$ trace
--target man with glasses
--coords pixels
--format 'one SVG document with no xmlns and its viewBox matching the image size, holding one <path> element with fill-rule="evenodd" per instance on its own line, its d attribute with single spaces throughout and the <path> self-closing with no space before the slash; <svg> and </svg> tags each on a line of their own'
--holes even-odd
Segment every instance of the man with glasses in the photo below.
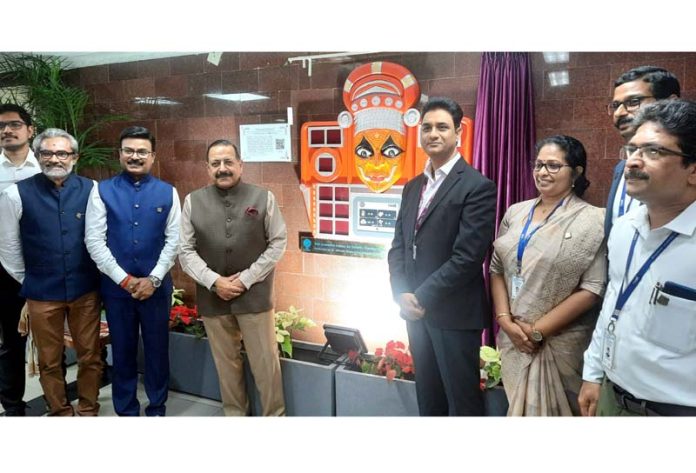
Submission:
<svg viewBox="0 0 696 473">
<path fill-rule="evenodd" d="M 99 184 L 92 192 L 87 210 L 86 245 L 103 276 L 101 290 L 110 331 L 113 354 L 112 391 L 114 407 L 117 414 L 124 416 L 139 416 L 140 406 L 137 396 L 137 368 L 138 334 L 142 334 L 145 364 L 144 382 L 149 404 L 145 410 L 147 416 L 163 416 L 166 412 L 165 404 L 168 396 L 169 369 L 168 352 L 168 326 L 172 287 L 170 272 L 177 252 L 179 236 L 180 204 L 177 191 L 173 186 L 149 175 L 155 159 L 155 138 L 146 127 L 132 126 L 123 130 L 120 136 L 119 154 L 122 173 Z"/>
<path fill-rule="evenodd" d="M 628 195 L 644 203 L 617 221 L 608 241 L 610 279 L 603 305 L 590 345 L 584 355 L 583 384 L 578 398 L 583 415 L 635 415 L 696 416 L 696 266 L 693 261 L 696 250 L 696 102 L 672 99 L 648 105 L 639 112 L 632 123 L 636 131 L 622 151 L 626 161 L 624 174 Z"/>
<path fill-rule="evenodd" d="M 676 77 L 668 71 L 662 68 L 651 66 L 640 66 L 624 73 L 614 81 L 614 89 L 612 102 L 607 106 L 607 112 L 612 118 L 613 123 L 625 141 L 629 140 L 633 133 L 632 125 L 636 114 L 642 106 L 663 99 L 680 97 L 680 85 Z M 626 193 L 626 183 L 624 177 L 624 171 L 625 161 L 621 160 L 615 167 L 608 199 L 605 220 L 605 236 L 609 235 L 613 224 L 617 218 L 625 214 L 635 204 L 632 197 Z"/>
<path fill-rule="evenodd" d="M 98 271 L 90 257 L 84 243 L 85 227 L 85 213 L 89 196 L 96 183 L 92 180 L 72 174 L 73 168 L 78 159 L 78 144 L 74 137 L 61 129 L 49 128 L 36 137 L 33 144 L 34 152 L 38 157 L 42 173 L 20 181 L 6 189 L 0 196 L 0 258 L 8 272 L 22 285 L 21 295 L 27 299 L 34 341 L 38 350 L 40 381 L 49 409 L 49 415 L 71 416 L 76 413 L 66 396 L 65 377 L 62 364 L 64 348 L 64 325 L 66 320 L 73 338 L 78 358 L 77 386 L 79 399 L 77 409 L 77 415 L 96 416 L 99 410 L 98 395 L 102 369 L 99 340 L 99 331 L 101 302 L 98 293 Z"/>
<path fill-rule="evenodd" d="M 26 338 L 19 335 L 17 328 L 20 317 L 20 313 L 25 301 L 19 294 L 21 286 L 7 272 L 0 264 L 0 402 L 7 416 L 25 416 L 25 404 L 23 400 L 25 388 L 25 346 Z M 13 104 L 0 104 L 0 192 L 15 183 L 41 172 L 39 165 L 29 145 L 29 141 L 34 132 L 31 117 L 23 107 Z"/>
</svg>

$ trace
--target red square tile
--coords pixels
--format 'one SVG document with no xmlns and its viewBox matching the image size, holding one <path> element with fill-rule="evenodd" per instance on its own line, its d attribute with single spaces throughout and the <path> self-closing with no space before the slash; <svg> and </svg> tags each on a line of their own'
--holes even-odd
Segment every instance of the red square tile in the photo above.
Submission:
<svg viewBox="0 0 696 473">
<path fill-rule="evenodd" d="M 348 235 L 349 233 L 349 226 L 348 221 L 336 221 L 335 224 L 336 230 L 336 234 L 343 235 Z"/>
</svg>

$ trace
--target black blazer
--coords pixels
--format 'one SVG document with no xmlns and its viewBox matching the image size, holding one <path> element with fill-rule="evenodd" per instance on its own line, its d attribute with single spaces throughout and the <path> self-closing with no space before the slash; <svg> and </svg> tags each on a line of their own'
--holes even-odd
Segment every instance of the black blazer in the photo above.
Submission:
<svg viewBox="0 0 696 473">
<path fill-rule="evenodd" d="M 626 161 L 622 160 L 615 166 L 606 207 L 604 228 L 605 226 L 605 238 L 607 240 L 612 227 L 613 208 L 615 197 L 616 196 L 620 180 L 623 174 Z"/>
<path fill-rule="evenodd" d="M 426 312 L 425 318 L 434 326 L 445 329 L 481 329 L 490 315 L 484 283 L 482 264 L 489 250 L 494 234 L 496 210 L 496 185 L 470 166 L 462 159 L 458 159 L 432 200 L 419 230 L 414 239 L 414 233 L 421 191 L 426 178 L 422 173 L 406 184 L 403 193 L 401 207 L 397 218 L 393 243 L 388 255 L 392 291 L 395 298 L 402 293 L 414 293 Z M 414 242 L 417 248 L 414 261 Z"/>
</svg>

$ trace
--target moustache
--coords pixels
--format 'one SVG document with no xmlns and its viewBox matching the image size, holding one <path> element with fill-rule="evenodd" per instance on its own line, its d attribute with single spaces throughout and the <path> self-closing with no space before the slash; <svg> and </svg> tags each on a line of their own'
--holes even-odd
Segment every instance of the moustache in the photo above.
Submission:
<svg viewBox="0 0 696 473">
<path fill-rule="evenodd" d="M 225 171 L 219 171 L 215 173 L 215 178 L 231 177 L 235 176 L 233 172 Z"/>
<path fill-rule="evenodd" d="M 633 119 L 629 117 L 622 117 L 616 122 L 615 126 L 618 128 L 622 126 L 623 125 L 631 125 L 633 121 Z"/>
<path fill-rule="evenodd" d="M 2 134 L 2 137 L 3 139 L 8 138 L 17 138 L 17 136 L 10 133 L 5 133 L 7 134 Z"/>
<path fill-rule="evenodd" d="M 57 167 L 64 168 L 66 167 L 65 164 L 59 162 L 55 163 L 46 162 L 44 165 L 45 168 L 52 168 Z"/>
<path fill-rule="evenodd" d="M 637 169 L 628 169 L 624 174 L 624 178 L 627 180 L 634 179 L 647 180 L 649 179 L 649 175 Z"/>
<path fill-rule="evenodd" d="M 129 165 L 137 165 L 141 166 L 146 161 L 143 159 L 131 158 L 126 161 L 126 163 Z"/>
</svg>

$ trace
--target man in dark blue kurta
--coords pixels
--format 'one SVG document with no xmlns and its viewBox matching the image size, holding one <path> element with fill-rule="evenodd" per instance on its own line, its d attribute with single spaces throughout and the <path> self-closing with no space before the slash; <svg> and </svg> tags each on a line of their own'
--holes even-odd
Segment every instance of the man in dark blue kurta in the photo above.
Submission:
<svg viewBox="0 0 696 473">
<path fill-rule="evenodd" d="M 173 265 L 177 250 L 179 235 L 180 203 L 175 187 L 150 175 L 150 171 L 155 158 L 155 138 L 145 127 L 128 127 L 120 134 L 120 162 L 124 172 L 99 184 L 92 192 L 87 209 L 86 245 L 103 276 L 101 290 L 110 330 L 113 353 L 112 394 L 115 411 L 118 415 L 137 416 L 141 412 L 137 394 L 137 355 L 139 329 L 142 336 L 145 362 L 144 384 L 149 403 L 145 411 L 147 416 L 165 415 L 169 376 L 168 347 L 168 323 L 171 300 L 172 282 L 169 270 Z"/>
<path fill-rule="evenodd" d="M 78 157 L 78 143 L 71 135 L 60 129 L 47 129 L 33 141 L 34 154 L 38 157 L 42 172 L 7 188 L 0 197 L 0 214 L 3 224 L 0 234 L 0 257 L 8 272 L 22 284 L 21 295 L 27 299 L 34 341 L 38 350 L 40 382 L 49 406 L 49 415 L 71 416 L 74 411 L 66 396 L 62 358 L 64 347 L 64 325 L 67 320 L 78 357 L 77 383 L 79 399 L 77 410 L 78 415 L 96 416 L 99 410 L 98 396 L 102 367 L 99 342 L 99 328 L 101 303 L 98 294 L 98 272 L 84 245 L 86 207 L 90 193 L 95 186 L 94 181 L 70 173 Z"/>
</svg>

